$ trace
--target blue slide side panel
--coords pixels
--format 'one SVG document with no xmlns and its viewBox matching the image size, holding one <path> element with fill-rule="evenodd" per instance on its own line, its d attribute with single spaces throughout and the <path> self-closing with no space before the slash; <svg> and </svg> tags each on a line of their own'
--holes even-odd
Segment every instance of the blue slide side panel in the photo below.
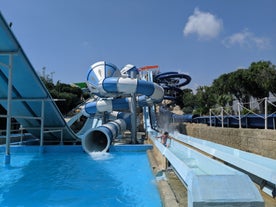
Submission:
<svg viewBox="0 0 276 207">
<path fill-rule="evenodd" d="M 176 75 L 174 74 L 180 74 L 177 72 L 165 72 L 160 74 L 159 74 L 155 76 L 156 79 L 161 78 L 167 77 L 169 75 L 174 75 L 172 74 Z"/>
<path fill-rule="evenodd" d="M 154 88 L 155 90 L 153 83 L 142 80 L 139 80 L 137 84 L 137 92 L 138 94 L 142 94 L 147 96 L 151 96 L 154 92 Z"/>
<path fill-rule="evenodd" d="M 113 110 L 117 111 L 118 110 L 124 110 L 129 109 L 129 105 L 128 100 L 127 98 L 123 99 L 116 99 L 112 100 Z"/>
<path fill-rule="evenodd" d="M 89 77 L 91 72 L 91 69 L 89 67 L 87 74 L 86 80 L 89 81 Z"/>
<path fill-rule="evenodd" d="M 97 87 L 99 80 L 95 73 L 94 74 L 93 70 L 90 69 L 87 76 L 87 82 L 88 82 L 94 86 L 95 87 Z"/>
<path fill-rule="evenodd" d="M 116 66 L 110 63 L 105 63 L 105 70 L 104 68 L 105 72 L 105 77 L 110 77 L 114 75 L 117 70 L 118 70 Z"/>
<path fill-rule="evenodd" d="M 104 90 L 107 92 L 113 93 L 114 91 L 114 93 L 118 92 L 117 86 L 118 78 L 119 77 L 112 77 L 104 79 L 102 85 Z"/>
<path fill-rule="evenodd" d="M 86 104 L 84 110 L 85 108 L 86 113 L 91 114 L 96 114 L 97 111 L 96 102 L 91 102 Z"/>
</svg>

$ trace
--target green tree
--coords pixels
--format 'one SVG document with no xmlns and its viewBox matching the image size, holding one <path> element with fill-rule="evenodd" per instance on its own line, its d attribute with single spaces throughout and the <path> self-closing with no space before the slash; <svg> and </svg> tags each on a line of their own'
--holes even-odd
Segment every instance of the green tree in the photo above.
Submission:
<svg viewBox="0 0 276 207">
<path fill-rule="evenodd" d="M 193 113 L 196 106 L 195 99 L 195 95 L 194 95 L 192 90 L 187 88 L 183 90 L 183 97 L 182 95 L 183 102 L 183 106 L 182 110 L 185 114 L 189 114 Z"/>
<path fill-rule="evenodd" d="M 252 62 L 248 69 L 241 68 L 229 73 L 222 74 L 222 75 L 215 79 L 210 87 L 205 86 L 201 86 L 197 89 L 196 94 L 192 94 L 190 90 L 184 91 L 183 99 L 184 105 L 183 112 L 189 112 L 193 109 L 196 113 L 201 114 L 206 114 L 210 108 L 214 107 L 217 104 L 221 106 L 232 106 L 234 100 L 238 100 L 241 104 L 242 102 L 244 107 L 249 108 L 249 102 L 251 97 L 258 98 L 258 99 L 266 97 L 271 93 L 276 97 L 276 67 L 269 61 Z M 261 111 L 263 111 L 264 106 L 260 105 Z"/>
<path fill-rule="evenodd" d="M 213 81 L 212 88 L 213 93 L 216 97 L 217 103 L 222 106 L 224 106 L 227 104 L 232 105 L 233 99 L 233 97 L 239 101 L 241 103 L 245 103 L 246 105 L 249 101 L 250 97 L 250 95 L 247 88 L 246 87 L 248 84 L 248 73 L 247 69 L 238 69 L 236 71 L 221 75 L 221 76 Z"/>
<path fill-rule="evenodd" d="M 235 71 L 230 73 L 229 80 L 228 85 L 229 83 L 229 93 L 234 95 L 237 100 L 242 103 L 248 103 L 250 99 L 250 95 L 246 87 L 248 83 L 247 81 L 248 81 L 246 77 L 247 77 L 247 70 L 245 69 L 239 69 Z"/>
<path fill-rule="evenodd" d="M 276 93 L 275 89 L 276 81 L 276 72 L 275 65 L 271 64 L 271 62 L 267 61 L 260 61 L 258 62 L 253 62 L 250 66 L 248 70 L 247 76 L 248 82 L 247 89 L 250 95 L 256 98 L 261 98 L 268 97 L 270 92 L 274 94 Z"/>
<path fill-rule="evenodd" d="M 201 86 L 199 87 L 198 87 L 196 91 L 197 91 L 195 96 L 196 108 L 195 113 L 202 115 L 208 115 L 209 111 L 209 109 L 215 106 L 216 102 L 214 94 L 212 92 L 211 87 L 205 86 Z"/>
<path fill-rule="evenodd" d="M 267 97 L 269 97 L 270 92 L 274 94 L 275 95 L 276 76 L 276 72 L 275 65 L 271 64 L 271 62 L 267 61 L 260 61 L 258 62 L 253 62 L 250 66 L 247 74 L 248 84 L 246 87 L 248 92 L 251 96 L 255 98 L 260 99 Z M 260 107 L 261 113 L 264 113 L 264 102 L 260 102 Z"/>
<path fill-rule="evenodd" d="M 229 73 L 227 74 L 223 74 L 213 81 L 212 86 L 212 90 L 215 94 L 220 95 L 228 94 L 230 90 L 229 79 L 230 81 L 230 75 Z"/>
<path fill-rule="evenodd" d="M 57 105 L 62 114 L 66 114 L 79 104 L 82 102 L 82 94 L 83 96 L 82 90 L 78 87 L 72 87 L 72 86 L 68 84 L 60 83 L 59 80 L 55 86 L 52 81 L 47 81 L 46 79 L 42 78 L 41 78 L 46 87 L 51 95 L 53 99 L 58 99 L 58 101 L 56 101 L 56 105 Z"/>
<path fill-rule="evenodd" d="M 58 93 L 56 94 L 57 91 L 55 89 L 54 91 L 50 91 L 51 94 L 52 92 L 53 98 L 54 98 L 60 99 L 56 103 L 62 114 L 66 114 L 79 104 L 81 101 L 77 95 L 75 94 L 64 92 Z M 57 97 L 54 96 L 57 95 Z"/>
<path fill-rule="evenodd" d="M 77 97 L 81 98 L 82 94 L 82 90 L 78 87 L 69 85 L 70 84 L 66 84 L 58 82 L 57 83 L 55 89 L 60 92 L 71 93 L 77 95 Z"/>
<path fill-rule="evenodd" d="M 211 93 L 213 93 L 215 97 L 216 103 L 220 106 L 225 106 L 229 105 L 232 106 L 233 102 L 233 95 L 229 92 L 231 91 L 230 76 L 232 74 L 223 74 L 218 78 L 214 80 L 211 86 Z"/>
<path fill-rule="evenodd" d="M 222 107 L 227 106 L 232 106 L 233 104 L 233 99 L 232 94 L 231 96 L 228 92 L 228 94 L 224 94 L 216 96 L 216 103 L 220 106 L 224 106 Z"/>
<path fill-rule="evenodd" d="M 55 86 L 52 81 L 50 81 L 42 77 L 40 77 L 42 81 L 48 90 L 52 90 L 56 87 Z"/>
</svg>

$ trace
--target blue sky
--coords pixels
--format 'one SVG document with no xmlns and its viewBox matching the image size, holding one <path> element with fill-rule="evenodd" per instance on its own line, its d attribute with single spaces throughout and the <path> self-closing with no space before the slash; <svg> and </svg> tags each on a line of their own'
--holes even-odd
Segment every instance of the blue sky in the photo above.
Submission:
<svg viewBox="0 0 276 207">
<path fill-rule="evenodd" d="M 239 68 L 248 68 L 251 63 L 266 59 L 276 65 L 276 0 L 270 0 L 171 0 L 141 0 L 137 1 L 131 0 L 26 0 L 0 0 L 0 10 L 7 22 L 13 22 L 12 29 L 35 69 L 41 73 L 44 66 L 47 74 L 53 73 L 54 82 L 59 80 L 64 83 L 68 83 L 85 81 L 87 72 L 91 64 L 102 60 L 113 63 L 120 69 L 127 64 L 132 64 L 138 67 L 149 65 L 159 65 L 160 72 L 174 71 L 186 73 L 192 77 L 192 81 L 187 87 L 195 89 L 199 86 L 210 85 L 214 79 L 225 73 L 233 71 Z"/>
</svg>

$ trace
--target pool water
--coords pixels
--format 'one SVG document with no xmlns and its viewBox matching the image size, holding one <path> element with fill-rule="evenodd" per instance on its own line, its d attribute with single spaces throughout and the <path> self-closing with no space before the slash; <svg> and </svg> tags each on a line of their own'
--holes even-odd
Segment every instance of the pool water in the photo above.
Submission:
<svg viewBox="0 0 276 207">
<path fill-rule="evenodd" d="M 118 206 L 122 207 L 126 206 L 163 206 L 160 197 L 156 184 L 156 181 L 152 173 L 146 152 L 119 152 L 100 154 L 95 153 L 90 155 L 85 153 L 65 153 L 49 153 L 15 154 L 11 156 L 11 166 L 6 166 L 2 165 L 0 169 L 0 206 L 29 206 L 45 206 L 49 207 L 54 206 L 92 206 L 103 207 Z"/>
</svg>

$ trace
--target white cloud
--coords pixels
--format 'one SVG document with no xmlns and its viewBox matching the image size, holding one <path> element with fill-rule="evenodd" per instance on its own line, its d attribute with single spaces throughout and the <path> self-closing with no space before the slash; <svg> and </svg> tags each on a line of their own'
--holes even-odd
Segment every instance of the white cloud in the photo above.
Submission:
<svg viewBox="0 0 276 207">
<path fill-rule="evenodd" d="M 187 36 L 194 33 L 198 35 L 199 39 L 210 39 L 214 38 L 218 36 L 223 27 L 223 22 L 212 14 L 208 12 L 202 12 L 197 7 L 194 11 L 193 15 L 191 15 L 188 19 L 188 21 L 185 26 L 183 32 L 185 36 Z"/>
<path fill-rule="evenodd" d="M 268 38 L 262 37 L 258 37 L 254 34 L 248 31 L 248 29 L 244 29 L 242 32 L 236 33 L 228 37 L 227 37 L 223 40 L 223 44 L 227 47 L 229 48 L 233 46 L 238 45 L 245 48 L 249 48 L 268 49 L 270 46 L 270 41 Z"/>
</svg>

